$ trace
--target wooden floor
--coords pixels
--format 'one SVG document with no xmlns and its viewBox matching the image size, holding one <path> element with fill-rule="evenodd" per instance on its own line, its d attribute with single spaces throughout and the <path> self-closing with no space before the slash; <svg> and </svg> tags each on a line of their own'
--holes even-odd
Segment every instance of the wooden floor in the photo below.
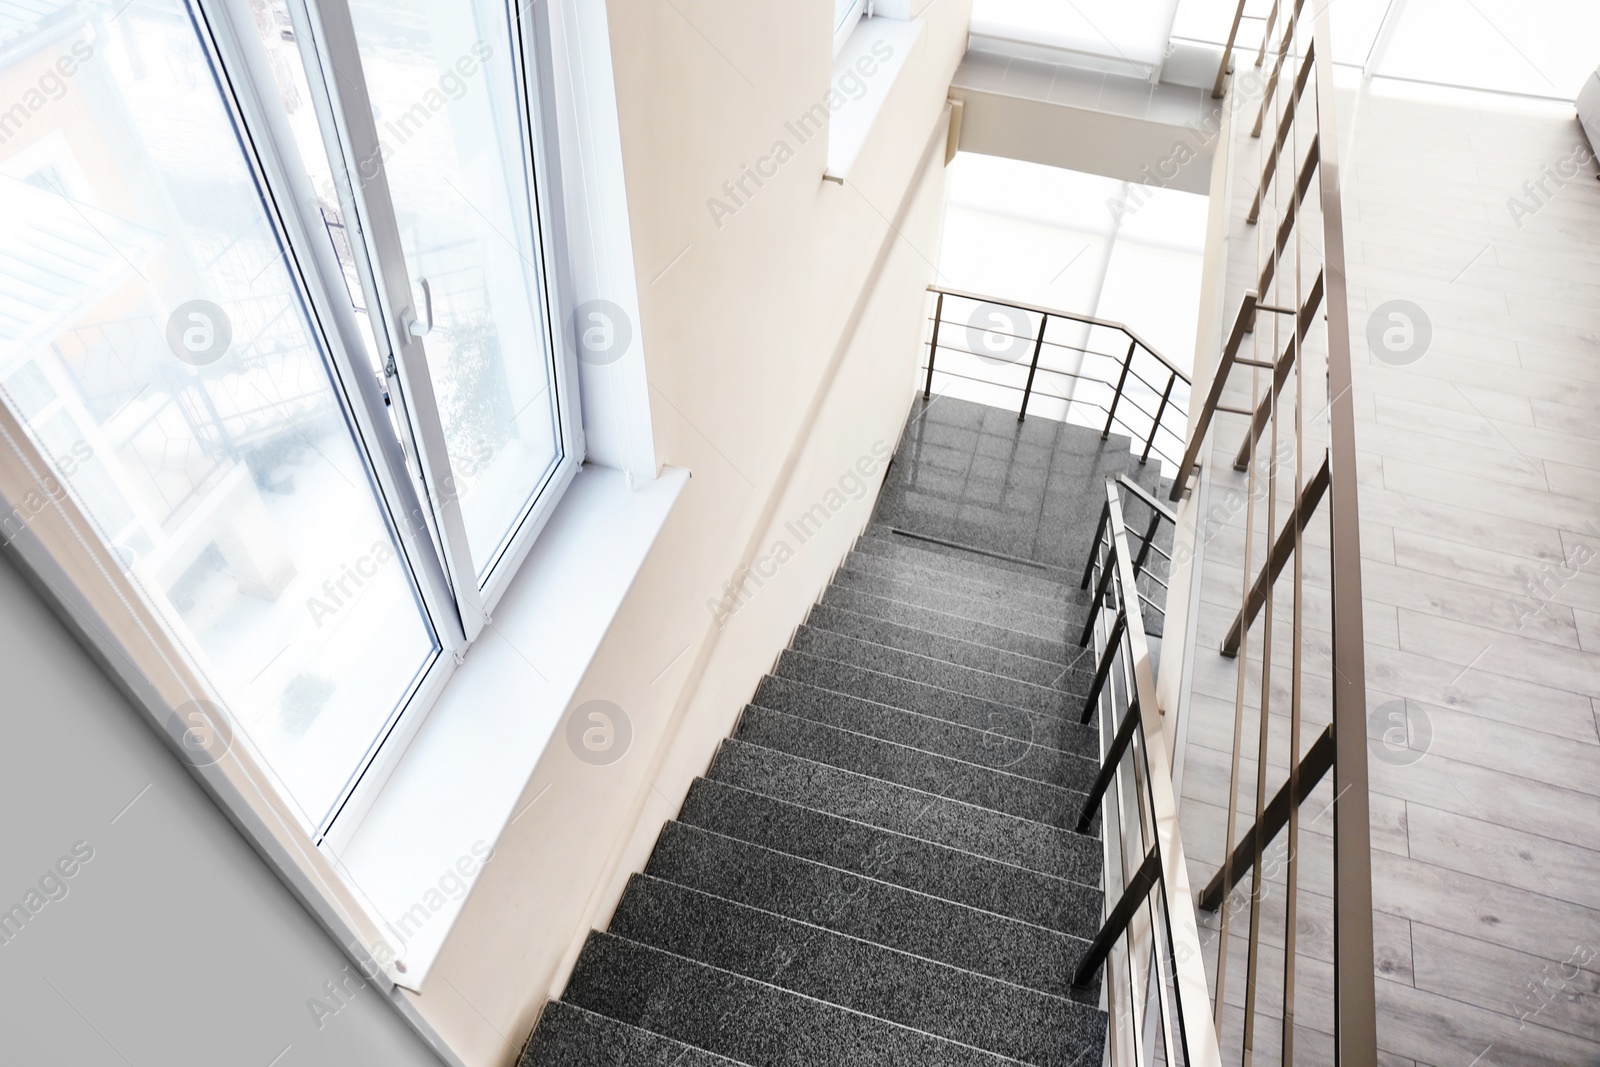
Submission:
<svg viewBox="0 0 1600 1067">
<path fill-rule="evenodd" d="M 1352 84 L 1338 95 L 1359 460 L 1380 1050 L 1385 1064 L 1463 1067 L 1600 1064 L 1600 496 L 1600 187 L 1593 162 L 1537 205 L 1523 185 L 1559 168 L 1585 142 L 1570 108 L 1378 83 Z M 1196 887 L 1207 882 L 1222 858 L 1235 732 L 1242 738 L 1235 840 L 1255 818 L 1263 623 L 1248 638 L 1245 712 L 1234 718 L 1240 663 L 1215 652 L 1241 601 L 1246 527 L 1253 529 L 1251 570 L 1260 567 L 1267 537 L 1266 499 L 1248 507 L 1248 476 L 1231 468 L 1245 420 L 1220 415 L 1205 470 L 1208 522 L 1182 777 L 1183 831 Z M 1329 788 L 1306 806 L 1294 857 L 1297 881 L 1295 1063 L 1330 1063 L 1331 941 Z M 1287 853 L 1281 840 L 1259 889 L 1246 882 L 1231 913 L 1223 1027 L 1230 1062 L 1238 1062 L 1249 964 L 1245 947 L 1251 893 L 1259 901 L 1263 948 L 1254 975 L 1257 1062 L 1276 1062 L 1282 1036 Z M 1301 752 L 1329 718 L 1326 506 L 1306 534 Z M 1275 601 L 1265 791 L 1277 790 L 1289 763 L 1291 605 L 1287 572 Z M 1367 341 L 1369 318 L 1390 300 L 1410 301 L 1431 323 L 1432 342 L 1419 360 L 1403 365 L 1374 358 Z M 1254 285 L 1260 232 L 1234 226 L 1228 301 Z M 1248 203 L 1259 174 L 1262 142 L 1236 135 L 1235 205 Z M 1283 526 L 1292 495 L 1293 461 L 1278 464 L 1276 523 Z M 1244 403 L 1265 386 L 1236 370 L 1231 402 Z M 1304 413 L 1313 423 L 1328 400 L 1307 380 Z M 1272 351 L 1271 327 L 1255 331 L 1256 359 Z M 1301 457 L 1306 478 L 1322 460 L 1318 444 Z M 1207 930 L 1210 967 L 1221 938 Z"/>
</svg>

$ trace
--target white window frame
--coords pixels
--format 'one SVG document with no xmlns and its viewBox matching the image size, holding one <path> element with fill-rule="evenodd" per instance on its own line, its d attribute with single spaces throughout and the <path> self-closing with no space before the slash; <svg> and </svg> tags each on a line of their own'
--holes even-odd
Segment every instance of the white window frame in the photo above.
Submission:
<svg viewBox="0 0 1600 1067">
<path fill-rule="evenodd" d="M 182 6 L 215 73 L 220 92 L 306 307 L 363 464 L 377 485 L 379 506 L 404 549 L 402 555 L 438 644 L 423 677 L 394 715 L 327 826 L 309 826 L 258 753 L 223 721 L 203 737 L 199 754 L 176 710 L 200 698 L 223 704 L 69 493 L 8 546 L 64 619 L 240 830 L 348 955 L 443 1057 L 455 1063 L 446 1043 L 397 984 L 417 991 L 466 899 L 449 901 L 422 942 L 402 946 L 410 969 L 388 954 L 394 941 L 372 891 L 382 886 L 403 893 L 437 875 L 439 843 L 418 839 L 415 811 L 493 843 L 513 814 L 513 804 L 579 687 L 615 613 L 688 480 L 687 470 L 660 471 L 655 457 L 642 337 L 612 360 L 582 361 L 569 328 L 577 302 L 606 299 L 637 324 L 638 300 L 605 8 L 582 0 L 518 6 L 518 56 L 534 132 L 528 140 L 545 151 L 539 222 L 546 236 L 548 323 L 567 381 L 573 470 L 586 450 L 598 467 L 572 494 L 539 547 L 531 544 L 543 518 L 524 515 L 522 553 L 502 555 L 507 581 L 532 546 L 516 605 L 505 608 L 505 627 L 528 629 L 530 609 L 541 641 L 561 647 L 553 683 L 538 704 L 505 721 L 523 740 L 514 745 L 450 714 L 450 683 L 469 644 L 432 526 L 392 429 L 381 380 L 372 372 L 360 323 L 281 107 L 281 96 L 246 0 L 185 0 Z M 0 406 L 0 464 L 24 470 L 35 485 L 51 465 Z M 460 782 L 456 753 L 473 744 L 511 754 L 486 778 Z M 363 830 L 366 809 L 382 791 L 379 815 L 402 808 L 398 831 L 375 816 Z M 480 678 L 502 650 L 497 641 L 473 659 Z M 415 788 L 421 766 L 424 781 L 448 780 L 447 791 Z M 357 879 L 346 845 L 353 840 L 365 866 Z M 585 597 L 582 625 L 572 625 L 571 603 Z M 384 790 L 383 781 L 400 765 L 406 770 Z"/>
<path fill-rule="evenodd" d="M 532 63 L 532 42 L 520 15 L 524 5 L 502 0 L 517 39 L 512 50 L 517 77 L 519 115 L 531 150 L 524 174 L 535 201 L 527 207 L 535 228 L 546 351 L 553 361 L 559 461 L 517 517 L 514 529 L 486 571 L 471 554 L 428 367 L 425 336 L 413 335 L 409 325 L 426 315 L 415 299 L 423 280 L 410 277 L 394 216 L 376 124 L 366 92 L 361 59 L 347 0 L 290 0 L 290 9 L 330 155 L 343 213 L 357 222 L 364 241 L 351 241 L 381 358 L 391 369 L 391 393 L 402 407 L 431 507 L 427 511 L 454 590 L 467 645 L 477 639 L 507 584 L 583 460 L 575 355 L 556 332 L 562 302 L 556 290 L 559 275 L 551 259 L 552 231 L 546 175 L 556 168 Z M 350 176 L 356 160 L 375 171 L 357 182 Z"/>
<path fill-rule="evenodd" d="M 180 0 L 216 77 L 219 100 L 236 128 L 242 158 L 254 178 L 267 220 L 283 246 L 291 282 L 305 304 L 312 337 L 326 359 L 332 388 L 375 492 L 376 502 L 395 539 L 437 650 L 419 664 L 419 677 L 388 715 L 327 810 L 300 813 L 267 761 L 243 743 L 255 780 L 278 795 L 274 806 L 291 813 L 312 846 L 335 848 L 352 837 L 487 621 L 584 459 L 576 351 L 556 325 L 568 321 L 557 294 L 562 274 L 551 260 L 564 248 L 550 210 L 545 176 L 559 173 L 555 142 L 541 106 L 531 16 L 515 0 L 502 0 L 512 27 L 520 119 L 525 123 L 530 216 L 536 229 L 546 350 L 536 356 L 553 362 L 558 460 L 521 512 L 481 585 L 467 548 L 459 504 L 448 490 L 450 469 L 425 357 L 424 339 L 410 335 L 406 318 L 414 313 L 392 213 L 386 224 L 371 208 L 380 195 L 387 208 L 387 186 L 381 169 L 357 191 L 339 161 L 378 156 L 346 155 L 331 158 L 343 211 L 373 243 L 352 241 L 378 351 L 405 376 L 399 389 L 385 386 L 371 371 L 360 324 L 349 302 L 345 276 L 330 243 L 251 13 L 243 0 Z M 318 51 L 306 56 L 308 81 L 336 68 L 342 83 L 361 85 L 347 0 L 289 0 L 297 37 Z M 361 144 L 361 119 L 374 146 L 377 136 L 365 95 L 339 104 L 311 86 L 321 126 L 343 152 Z M 403 443 L 395 436 L 385 399 L 405 403 L 414 441 Z M 329 65 L 326 39 L 342 13 L 344 34 L 338 68 Z M 422 457 L 423 478 L 420 486 L 405 462 L 407 443 Z M 399 266 L 374 264 L 389 255 Z"/>
<path fill-rule="evenodd" d="M 864 18 L 873 16 L 874 0 L 853 0 L 850 8 L 842 19 L 834 26 L 832 56 L 837 57 L 857 25 Z"/>
</svg>

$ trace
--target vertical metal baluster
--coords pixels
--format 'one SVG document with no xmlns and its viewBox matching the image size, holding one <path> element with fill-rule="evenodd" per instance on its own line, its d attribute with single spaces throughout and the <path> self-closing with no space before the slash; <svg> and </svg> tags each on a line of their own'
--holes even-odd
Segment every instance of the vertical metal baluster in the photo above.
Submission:
<svg viewBox="0 0 1600 1067">
<path fill-rule="evenodd" d="M 924 401 L 930 398 L 939 331 L 942 317 L 942 307 L 944 294 L 941 290 L 937 295 L 934 323 L 930 348 L 924 394 Z"/>
<path fill-rule="evenodd" d="M 1038 365 L 1045 333 L 1049 319 L 1049 315 L 1041 312 L 1041 320 L 1033 352 L 1023 398 L 1017 421 L 1021 422 L 1025 418 L 1027 406 Z"/>
<path fill-rule="evenodd" d="M 1116 409 L 1122 395 L 1127 377 L 1129 373 L 1133 356 L 1138 343 L 1136 339 L 1130 341 L 1128 350 L 1109 408 L 1106 424 L 1102 432 L 1101 439 L 1105 440 L 1111 431 L 1116 413 Z"/>
<path fill-rule="evenodd" d="M 1139 460 L 1140 465 L 1145 465 L 1151 450 L 1156 434 L 1160 427 L 1162 416 L 1168 403 L 1177 378 L 1176 372 L 1169 374 L 1169 380 L 1163 393 L 1156 413 L 1154 417 L 1151 430 Z"/>
</svg>

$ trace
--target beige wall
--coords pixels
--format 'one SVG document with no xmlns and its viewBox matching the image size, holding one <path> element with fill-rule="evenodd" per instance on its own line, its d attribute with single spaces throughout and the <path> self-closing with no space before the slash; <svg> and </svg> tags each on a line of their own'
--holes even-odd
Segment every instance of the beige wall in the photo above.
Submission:
<svg viewBox="0 0 1600 1067">
<path fill-rule="evenodd" d="M 559 994 L 587 930 L 605 924 L 629 873 L 642 868 L 662 821 L 669 818 L 870 513 L 870 491 L 848 500 L 803 544 L 784 525 L 829 496 L 865 456 L 874 490 L 883 468 L 873 449 L 893 446 L 913 394 L 926 286 L 933 278 L 942 210 L 946 88 L 965 47 L 967 0 L 913 6 L 929 20 L 844 185 L 823 182 L 826 135 L 802 143 L 784 126 L 826 97 L 832 75 L 828 27 L 811 7 L 610 0 L 611 35 L 657 455 L 694 474 L 574 700 L 605 698 L 624 708 L 635 730 L 631 750 L 616 764 L 599 768 L 578 761 L 558 736 L 539 763 L 521 804 L 537 800 L 507 830 L 416 1005 L 470 1065 L 512 1062 L 546 997 Z M 715 220 L 706 202 L 782 139 L 797 153 L 732 215 Z M 719 628 L 708 605 L 737 572 L 763 558 L 758 568 L 772 575 Z"/>
</svg>

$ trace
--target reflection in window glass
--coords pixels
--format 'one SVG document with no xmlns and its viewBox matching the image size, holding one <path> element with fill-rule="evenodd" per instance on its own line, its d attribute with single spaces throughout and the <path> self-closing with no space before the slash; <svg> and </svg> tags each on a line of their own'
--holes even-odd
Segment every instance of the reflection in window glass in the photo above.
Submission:
<svg viewBox="0 0 1600 1067">
<path fill-rule="evenodd" d="M 434 654 L 436 645 L 336 397 L 328 369 L 188 11 L 179 0 L 137 0 L 127 5 L 42 4 L 0 44 L 0 101 L 17 101 L 0 122 L 0 393 L 223 701 L 242 735 L 274 773 L 310 828 L 323 824 Z"/>
<path fill-rule="evenodd" d="M 429 283 L 435 326 L 424 339 L 453 476 L 477 576 L 482 583 L 561 456 L 551 361 L 543 310 L 538 247 L 528 164 L 532 152 L 521 104 L 508 9 L 503 0 L 354 0 L 352 14 L 419 317 L 423 315 L 422 282 Z"/>
</svg>

